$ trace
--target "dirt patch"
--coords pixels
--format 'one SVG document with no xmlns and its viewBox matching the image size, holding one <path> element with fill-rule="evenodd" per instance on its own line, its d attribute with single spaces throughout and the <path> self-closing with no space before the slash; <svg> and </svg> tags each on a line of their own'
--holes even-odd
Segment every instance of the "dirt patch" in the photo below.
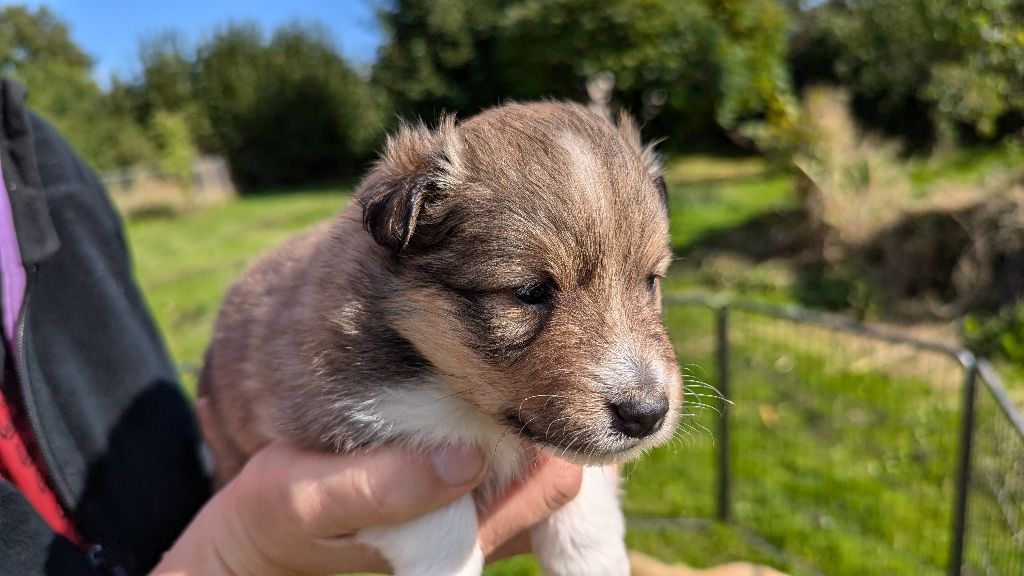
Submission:
<svg viewBox="0 0 1024 576">
<path fill-rule="evenodd" d="M 924 316 L 952 318 L 970 311 L 991 311 L 1024 295 L 1024 178 L 1000 186 L 958 196 L 944 194 L 914 210 L 907 211 L 899 221 L 881 231 L 868 241 L 851 249 L 848 257 L 863 270 L 895 315 L 910 318 Z"/>
</svg>

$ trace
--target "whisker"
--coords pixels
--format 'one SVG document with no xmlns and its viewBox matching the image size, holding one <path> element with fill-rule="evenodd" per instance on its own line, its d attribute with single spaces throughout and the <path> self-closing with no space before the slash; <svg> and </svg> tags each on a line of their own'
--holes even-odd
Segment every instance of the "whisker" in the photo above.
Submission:
<svg viewBox="0 0 1024 576">
<path fill-rule="evenodd" d="M 720 395 L 716 395 L 693 393 L 692 392 L 688 395 L 692 397 L 707 398 L 714 398 L 720 400 L 734 406 L 734 402 Z"/>
<path fill-rule="evenodd" d="M 712 440 L 713 443 L 715 439 L 714 433 L 709 429 L 698 422 L 693 420 L 687 422 L 687 425 L 694 426 L 707 434 Z M 694 430 L 695 432 L 698 430 Z"/>
<path fill-rule="evenodd" d="M 536 398 L 546 397 L 549 399 L 544 403 L 545 408 L 549 402 L 554 398 L 567 398 L 567 396 L 555 394 L 536 394 L 525 397 L 521 402 L 518 409 L 518 418 L 521 419 L 522 417 L 522 411 L 525 403 L 531 399 Z"/>
<path fill-rule="evenodd" d="M 550 430 L 552 425 L 553 425 L 557 422 L 563 420 L 568 420 L 569 418 L 567 415 L 566 417 L 558 418 L 551 421 L 545 431 L 545 437 L 549 437 Z"/>
<path fill-rule="evenodd" d="M 684 400 L 683 405 L 685 407 L 690 407 L 695 408 L 699 410 L 711 410 L 715 412 L 720 416 L 722 416 L 721 410 L 715 406 L 699 401 L 692 401 Z"/>
</svg>

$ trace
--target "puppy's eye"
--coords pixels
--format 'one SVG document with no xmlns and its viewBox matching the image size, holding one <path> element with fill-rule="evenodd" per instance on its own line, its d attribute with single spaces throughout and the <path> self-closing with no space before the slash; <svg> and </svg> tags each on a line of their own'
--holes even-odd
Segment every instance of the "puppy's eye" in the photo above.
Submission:
<svg viewBox="0 0 1024 576">
<path fill-rule="evenodd" d="M 555 294 L 555 287 L 549 282 L 541 282 L 529 285 L 516 290 L 515 295 L 518 301 L 523 304 L 531 306 L 548 305 L 553 302 Z"/>
<path fill-rule="evenodd" d="M 656 293 L 658 285 L 659 276 L 655 274 L 651 274 L 647 279 L 646 284 L 647 291 L 649 295 L 653 297 Z"/>
</svg>

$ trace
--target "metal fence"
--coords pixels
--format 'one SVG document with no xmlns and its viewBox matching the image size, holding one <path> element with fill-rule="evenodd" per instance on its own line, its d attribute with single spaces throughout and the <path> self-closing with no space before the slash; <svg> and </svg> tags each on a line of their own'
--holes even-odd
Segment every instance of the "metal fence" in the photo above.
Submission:
<svg viewBox="0 0 1024 576">
<path fill-rule="evenodd" d="M 706 509 L 723 521 L 786 555 L 784 565 L 794 573 L 1024 575 L 1024 420 L 992 367 L 964 349 L 927 342 L 842 319 L 801 310 L 698 296 L 667 296 L 666 313 L 675 329 L 672 336 L 685 363 L 694 362 L 705 369 L 686 367 L 687 379 L 712 383 L 732 402 L 720 402 L 713 394 L 693 395 L 687 408 L 692 430 L 715 427 L 714 482 L 707 493 L 715 502 Z M 700 407 L 722 414 L 709 419 L 700 415 Z"/>
</svg>

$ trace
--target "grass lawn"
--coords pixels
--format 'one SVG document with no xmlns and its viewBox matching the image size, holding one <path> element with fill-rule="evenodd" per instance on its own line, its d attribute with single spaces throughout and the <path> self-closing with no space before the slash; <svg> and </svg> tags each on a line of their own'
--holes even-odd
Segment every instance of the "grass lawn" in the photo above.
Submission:
<svg viewBox="0 0 1024 576">
<path fill-rule="evenodd" d="M 696 409 L 673 443 L 624 468 L 627 490 L 625 509 L 634 522 L 628 537 L 631 546 L 663 558 L 705 566 L 737 559 L 769 563 L 796 574 L 941 574 L 945 567 L 956 436 L 956 390 L 935 385 L 930 376 L 951 371 L 937 359 L 919 365 L 867 343 L 850 341 L 779 322 L 746 317 L 735 319 L 733 361 L 734 518 L 758 538 L 716 522 L 697 524 L 695 529 L 676 530 L 670 518 L 713 518 L 715 497 L 715 412 Z M 333 214 L 348 200 L 343 190 L 324 189 L 254 197 L 180 218 L 131 222 L 128 227 L 139 280 L 176 360 L 187 367 L 199 364 L 223 291 L 252 258 L 287 236 Z M 782 213 L 795 208 L 787 175 L 771 171 L 761 160 L 691 156 L 672 161 L 666 174 L 671 194 L 673 245 L 678 251 L 765 215 Z M 669 306 L 665 317 L 689 379 L 715 382 L 712 315 L 700 308 Z M 490 568 L 489 574 L 540 574 L 532 559 L 514 559 Z M 683 266 L 666 281 L 669 291 L 690 287 L 699 282 Z"/>
<path fill-rule="evenodd" d="M 737 158 L 693 155 L 679 158 L 668 164 L 665 174 L 670 196 L 670 220 L 673 248 L 677 255 L 677 260 L 665 282 L 666 291 L 709 287 L 721 291 L 755 292 L 762 298 L 790 301 L 789 280 L 783 271 L 781 281 L 779 267 L 772 261 L 759 264 L 742 262 L 724 269 L 697 266 L 692 254 L 705 246 L 721 242 L 740 229 L 757 227 L 759 222 L 792 214 L 799 206 L 791 191 L 790 175 L 771 168 L 763 159 L 756 157 Z M 747 237 L 757 232 L 743 232 L 734 242 L 747 243 Z"/>
<path fill-rule="evenodd" d="M 727 158 L 712 156 L 694 155 L 679 158 L 668 164 L 665 174 L 666 183 L 670 192 L 670 210 L 673 248 L 679 250 L 713 233 L 731 229 L 762 215 L 794 208 L 796 204 L 790 191 L 790 181 L 788 175 L 770 169 L 761 157 Z"/>
<path fill-rule="evenodd" d="M 1024 161 L 1024 145 L 1012 141 L 1008 141 L 1002 145 L 971 149 L 962 149 L 928 160 L 916 162 L 911 168 L 910 177 L 913 184 L 921 189 L 927 186 L 937 184 L 983 184 L 992 177 L 1019 170 Z"/>
<path fill-rule="evenodd" d="M 144 220 L 127 223 L 128 238 L 134 258 L 137 277 L 174 359 L 187 368 L 198 366 L 210 336 L 215 316 L 227 287 L 256 256 L 293 234 L 337 212 L 349 200 L 346 191 L 337 189 L 296 190 L 287 194 L 255 196 L 178 218 Z M 190 390 L 195 381 L 187 369 L 184 380 Z"/>
</svg>

